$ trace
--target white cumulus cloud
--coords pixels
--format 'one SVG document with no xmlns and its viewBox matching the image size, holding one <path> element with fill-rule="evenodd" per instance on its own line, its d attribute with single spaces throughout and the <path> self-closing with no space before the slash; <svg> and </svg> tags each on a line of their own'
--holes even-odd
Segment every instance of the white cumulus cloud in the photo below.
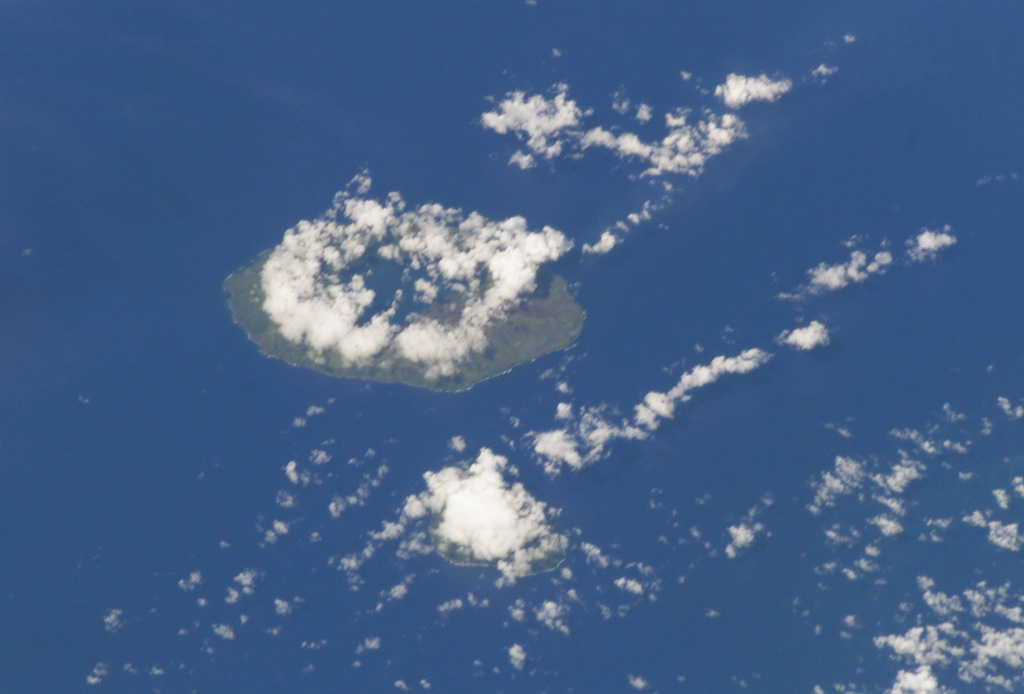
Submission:
<svg viewBox="0 0 1024 694">
<path fill-rule="evenodd" d="M 517 670 L 521 670 L 523 668 L 527 656 L 524 648 L 520 644 L 516 643 L 508 648 L 508 654 L 511 665 Z"/>
<path fill-rule="evenodd" d="M 552 88 L 553 95 L 550 99 L 538 94 L 527 98 L 525 92 L 515 91 L 508 93 L 504 99 L 497 103 L 496 110 L 484 113 L 481 118 L 482 126 L 501 134 L 513 133 L 525 142 L 527 147 L 535 154 L 550 159 L 561 154 L 568 138 L 578 128 L 581 118 L 592 113 L 580 109 L 574 100 L 567 98 L 568 86 L 561 82 Z M 524 155 L 515 163 L 523 168 L 529 168 L 521 163 Z"/>
<path fill-rule="evenodd" d="M 784 331 L 776 338 L 779 343 L 787 345 L 803 351 L 808 351 L 820 346 L 827 346 L 830 342 L 830 335 L 825 325 L 818 321 L 814 321 L 801 328 Z"/>
<path fill-rule="evenodd" d="M 537 500 L 518 482 L 510 484 L 506 481 L 507 459 L 483 447 L 475 462 L 467 468 L 451 467 L 423 474 L 428 490 L 405 501 L 405 515 L 410 518 L 420 517 L 429 512 L 435 515 L 434 539 L 448 548 L 466 552 L 473 561 L 496 564 L 507 582 L 528 574 L 535 563 L 564 552 L 568 544 L 567 538 L 552 529 L 549 519 L 554 513 L 542 502 Z"/>
<path fill-rule="evenodd" d="M 935 259 L 939 252 L 957 243 L 957 238 L 952 232 L 952 227 L 947 224 L 941 229 L 933 230 L 925 228 L 915 237 L 907 241 L 908 248 L 907 255 L 913 262 L 921 262 Z"/>
<path fill-rule="evenodd" d="M 764 101 L 773 102 L 792 89 L 792 81 L 788 79 L 773 79 L 764 73 L 753 77 L 731 73 L 726 77 L 726 82 L 716 87 L 713 94 L 718 97 L 729 107 L 735 109 L 754 101 Z"/>
</svg>

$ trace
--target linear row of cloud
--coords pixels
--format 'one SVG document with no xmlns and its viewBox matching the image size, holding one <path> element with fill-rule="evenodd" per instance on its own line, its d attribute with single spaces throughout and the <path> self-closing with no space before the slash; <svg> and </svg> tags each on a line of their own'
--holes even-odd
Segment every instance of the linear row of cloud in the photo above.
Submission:
<svg viewBox="0 0 1024 694">
<path fill-rule="evenodd" d="M 677 406 L 692 399 L 694 391 L 712 384 L 727 374 L 746 374 L 762 366 L 772 358 L 772 354 L 756 347 L 733 356 L 719 356 L 684 373 L 673 387 L 665 392 L 651 391 L 636 405 L 632 419 L 618 418 L 617 422 L 609 416 L 607 407 L 583 408 L 575 414 L 569 405 L 560 406 L 558 417 L 564 421 L 562 427 L 542 432 L 531 432 L 528 436 L 535 454 L 549 474 L 557 474 L 564 467 L 579 469 L 604 457 L 608 445 L 617 439 L 645 439 L 660 426 L 661 421 L 673 418 Z"/>
<path fill-rule="evenodd" d="M 512 91 L 495 104 L 496 108 L 481 115 L 482 126 L 499 134 L 513 134 L 526 148 L 516 152 L 509 162 L 525 169 L 536 165 L 537 158 L 550 160 L 563 155 L 576 156 L 591 148 L 604 149 L 623 159 L 638 161 L 645 167 L 640 176 L 653 177 L 669 174 L 699 175 L 707 162 L 737 140 L 747 137 L 745 124 L 733 114 L 719 115 L 706 111 L 691 122 L 692 112 L 686 109 L 678 109 L 664 116 L 666 134 L 660 141 L 648 142 L 631 132 L 614 133 L 600 126 L 586 127 L 583 121 L 593 113 L 593 109 L 584 109 L 568 96 L 568 85 L 561 83 L 552 86 L 549 96 L 535 94 L 528 97 L 524 91 Z"/>
<path fill-rule="evenodd" d="M 872 254 L 859 249 L 853 250 L 846 261 L 830 264 L 822 262 L 807 271 L 808 281 L 791 292 L 779 293 L 778 298 L 782 299 L 797 300 L 842 289 L 850 285 L 863 283 L 872 277 L 884 274 L 894 265 L 895 258 L 887 243 L 883 242 L 882 249 Z M 956 244 L 958 240 L 949 224 L 937 229 L 921 228 L 917 234 L 905 242 L 907 263 L 918 263 L 935 260 L 941 252 Z"/>
</svg>

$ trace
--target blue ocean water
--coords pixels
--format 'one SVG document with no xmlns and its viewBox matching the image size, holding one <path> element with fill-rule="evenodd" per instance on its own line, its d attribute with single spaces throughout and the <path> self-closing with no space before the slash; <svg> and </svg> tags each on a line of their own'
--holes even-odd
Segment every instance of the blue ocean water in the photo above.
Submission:
<svg viewBox="0 0 1024 694">
<path fill-rule="evenodd" d="M 918 599 L 917 576 L 927 573 L 955 593 L 979 580 L 1018 582 L 1019 554 L 998 550 L 960 520 L 1020 474 L 1021 430 L 995 406 L 997 397 L 1024 397 L 1020 268 L 1024 139 L 1021 134 L 1024 11 L 1018 2 L 864 3 L 855 8 L 730 2 L 693 7 L 663 2 L 601 6 L 540 2 L 441 6 L 401 2 L 288 8 L 267 4 L 7 3 L 0 11 L 0 275 L 4 332 L 0 332 L 0 502 L 4 512 L 0 675 L 8 692 L 78 691 L 101 662 L 105 691 L 392 691 L 396 682 L 441 692 L 631 691 L 630 675 L 659 692 L 803 691 L 847 681 L 866 691 L 886 691 L 901 666 L 871 640 L 898 630 L 899 603 Z M 319 215 L 351 177 L 366 166 L 378 192 L 554 226 L 581 245 L 658 193 L 634 164 L 597 151 L 521 171 L 505 163 L 520 144 L 479 127 L 480 115 L 510 89 L 542 94 L 562 81 L 595 122 L 660 138 L 660 123 L 635 124 L 610 109 L 618 88 L 662 114 L 677 107 L 723 109 L 709 91 L 729 73 L 789 75 L 796 85 L 781 101 L 740 110 L 750 136 L 713 160 L 700 178 L 674 178 L 673 203 L 606 257 L 574 255 L 560 264 L 588 318 L 578 344 L 458 394 L 333 379 L 264 358 L 231 321 L 221 283 L 298 221 Z M 422 474 L 468 459 L 483 445 L 508 455 L 528 489 L 554 508 L 573 545 L 565 569 L 498 588 L 494 569 L 454 567 L 429 554 L 404 559 L 380 548 L 353 587 L 330 560 L 355 551 L 423 485 Z M 863 505 L 837 505 L 833 516 L 808 514 L 812 483 L 841 454 L 889 464 L 899 459 L 892 429 L 939 427 L 944 403 L 968 415 L 970 454 L 927 458 L 929 473 L 909 495 L 908 530 L 882 549 L 880 578 L 852 580 L 815 571 L 831 560 L 850 563 L 853 550 L 825 545 L 822 530 L 834 522 L 868 533 Z M 778 353 L 768 366 L 701 391 L 649 440 L 616 442 L 605 461 L 550 479 L 534 461 L 522 436 L 551 427 L 557 402 L 607 407 L 626 417 L 647 391 L 666 390 L 690 367 L 754 345 Z M 955 228 L 959 243 L 934 263 L 898 266 L 882 277 L 795 305 L 774 298 L 805 281 L 807 268 L 846 259 L 845 239 L 863 235 L 865 249 L 890 239 L 895 254 L 922 226 Z M 810 354 L 794 354 L 771 341 L 799 319 L 824 319 L 834 343 Z M 728 531 L 755 507 L 769 533 L 735 561 L 722 556 Z M 313 449 L 331 453 L 320 483 L 296 490 L 281 470 L 292 459 L 304 464 Z M 389 471 L 365 502 L 334 520 L 326 510 L 333 494 L 351 494 L 382 463 Z M 530 611 L 549 599 L 568 606 L 568 635 L 542 625 Z M 225 589 L 248 567 L 259 574 L 256 593 L 227 604 Z M 956 518 L 943 544 L 917 541 L 924 518 Z M 580 542 L 592 542 L 623 565 L 603 570 L 583 558 Z M 645 598 L 631 598 L 613 585 L 618 576 L 648 576 Z M 409 578 L 409 596 L 375 611 L 382 593 Z M 526 648 L 526 667 L 515 670 L 505 652 L 515 642 Z M 286 516 L 292 530 L 269 544 L 264 531 Z M 822 85 L 808 75 L 821 62 L 840 69 Z M 293 510 L 274 504 L 282 488 L 299 496 Z M 199 570 L 203 585 L 190 593 L 177 585 Z M 125 624 L 107 632 L 103 618 L 116 608 Z M 466 605 L 444 616 L 437 606 L 456 597 Z M 529 607 L 523 624 L 509 610 L 519 599 Z M 216 624 L 233 624 L 234 640 L 214 635 Z M 979 691 L 946 671 L 947 686 Z M 448 449 L 452 436 L 465 437 L 464 455 Z M 974 476 L 950 492 L 957 470 Z M 996 423 L 991 435 L 980 434 L 982 416 Z M 277 614 L 274 598 L 288 601 L 291 614 Z M 826 424 L 849 426 L 848 440 Z"/>
</svg>

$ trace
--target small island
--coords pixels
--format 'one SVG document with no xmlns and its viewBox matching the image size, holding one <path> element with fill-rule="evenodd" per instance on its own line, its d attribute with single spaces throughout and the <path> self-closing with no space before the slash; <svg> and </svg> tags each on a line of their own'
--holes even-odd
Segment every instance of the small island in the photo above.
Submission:
<svg viewBox="0 0 1024 694">
<path fill-rule="evenodd" d="M 514 582 L 517 578 L 555 569 L 564 560 L 569 538 L 554 529 L 553 522 L 558 513 L 530 494 L 521 482 L 510 480 L 516 473 L 508 464 L 508 459 L 482 447 L 476 459 L 470 466 L 453 466 L 424 474 L 428 491 L 407 498 L 402 517 L 407 521 L 429 517 L 429 532 L 433 548 L 442 559 L 459 566 L 493 566 L 501 572 L 503 582 Z"/>
<path fill-rule="evenodd" d="M 430 204 L 408 212 L 395 192 L 383 204 L 342 192 L 328 215 L 288 230 L 283 242 L 225 280 L 224 287 L 233 319 L 265 355 L 337 377 L 402 383 L 439 391 L 460 391 L 548 353 L 569 347 L 581 331 L 585 314 L 570 294 L 565 279 L 547 268 L 572 245 L 557 231 L 546 227 L 540 233 L 527 230 L 521 217 L 497 222 Z"/>
<path fill-rule="evenodd" d="M 505 573 L 514 576 L 527 576 L 554 570 L 565 561 L 565 545 L 561 542 L 562 536 L 555 535 L 533 538 L 529 544 L 514 551 L 504 557 L 479 556 L 472 547 L 451 541 L 438 532 L 443 519 L 443 513 L 433 516 L 430 525 L 430 536 L 432 545 L 439 556 L 444 560 L 456 566 L 496 566 Z"/>
<path fill-rule="evenodd" d="M 585 314 L 569 292 L 564 277 L 551 275 L 545 285 L 508 314 L 505 319 L 486 328 L 488 347 L 463 362 L 455 373 L 430 377 L 422 366 L 389 350 L 367 365 L 347 363 L 336 350 L 319 351 L 303 343 L 293 342 L 282 335 L 278 326 L 261 307 L 266 297 L 259 279 L 264 257 L 228 277 L 224 285 L 233 319 L 259 347 L 264 355 L 280 359 L 292 365 L 309 368 L 332 376 L 401 383 L 441 391 L 462 391 L 482 381 L 510 370 L 515 365 L 533 360 L 548 353 L 569 347 L 581 331 Z M 435 311 L 456 310 L 439 304 Z"/>
</svg>

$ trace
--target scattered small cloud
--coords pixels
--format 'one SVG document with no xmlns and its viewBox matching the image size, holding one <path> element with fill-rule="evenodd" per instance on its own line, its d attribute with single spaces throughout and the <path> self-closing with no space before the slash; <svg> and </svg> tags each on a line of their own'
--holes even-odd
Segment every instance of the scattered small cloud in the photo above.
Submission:
<svg viewBox="0 0 1024 694">
<path fill-rule="evenodd" d="M 1014 172 L 1010 172 L 1009 174 L 991 174 L 983 176 L 976 181 L 976 187 L 980 187 L 995 183 L 1001 183 L 1007 181 L 1019 181 L 1020 177 L 1018 173 Z"/>
<path fill-rule="evenodd" d="M 367 637 L 356 647 L 356 652 L 357 654 L 369 651 L 375 651 L 380 649 L 382 640 L 380 637 Z"/>
<path fill-rule="evenodd" d="M 202 573 L 199 571 L 192 571 L 186 578 L 180 579 L 177 584 L 180 589 L 186 592 L 190 592 L 193 591 L 203 583 Z"/>
<path fill-rule="evenodd" d="M 1017 420 L 1024 417 L 1024 405 L 1018 404 L 1014 406 L 1009 399 L 1003 396 L 999 396 L 997 399 L 997 404 L 1000 409 L 1006 416 L 1009 420 Z"/>
<path fill-rule="evenodd" d="M 115 633 L 121 630 L 127 622 L 124 618 L 123 610 L 115 608 L 108 610 L 103 619 L 105 631 L 112 633 Z"/>
<path fill-rule="evenodd" d="M 214 634 L 225 640 L 231 640 L 235 639 L 235 630 L 231 625 L 223 623 L 212 624 L 212 629 Z"/>
<path fill-rule="evenodd" d="M 544 602 L 533 610 L 538 621 L 554 631 L 557 631 L 566 635 L 570 634 L 570 630 L 564 621 L 569 611 L 569 606 L 549 600 Z"/>
<path fill-rule="evenodd" d="M 834 66 L 828 66 L 823 63 L 811 70 L 811 74 L 815 81 L 822 82 L 827 82 L 827 78 L 833 75 L 839 71 L 839 68 Z"/>
<path fill-rule="evenodd" d="M 642 676 L 630 674 L 627 678 L 629 685 L 634 689 L 640 691 L 646 690 L 649 686 L 648 681 Z"/>
</svg>

